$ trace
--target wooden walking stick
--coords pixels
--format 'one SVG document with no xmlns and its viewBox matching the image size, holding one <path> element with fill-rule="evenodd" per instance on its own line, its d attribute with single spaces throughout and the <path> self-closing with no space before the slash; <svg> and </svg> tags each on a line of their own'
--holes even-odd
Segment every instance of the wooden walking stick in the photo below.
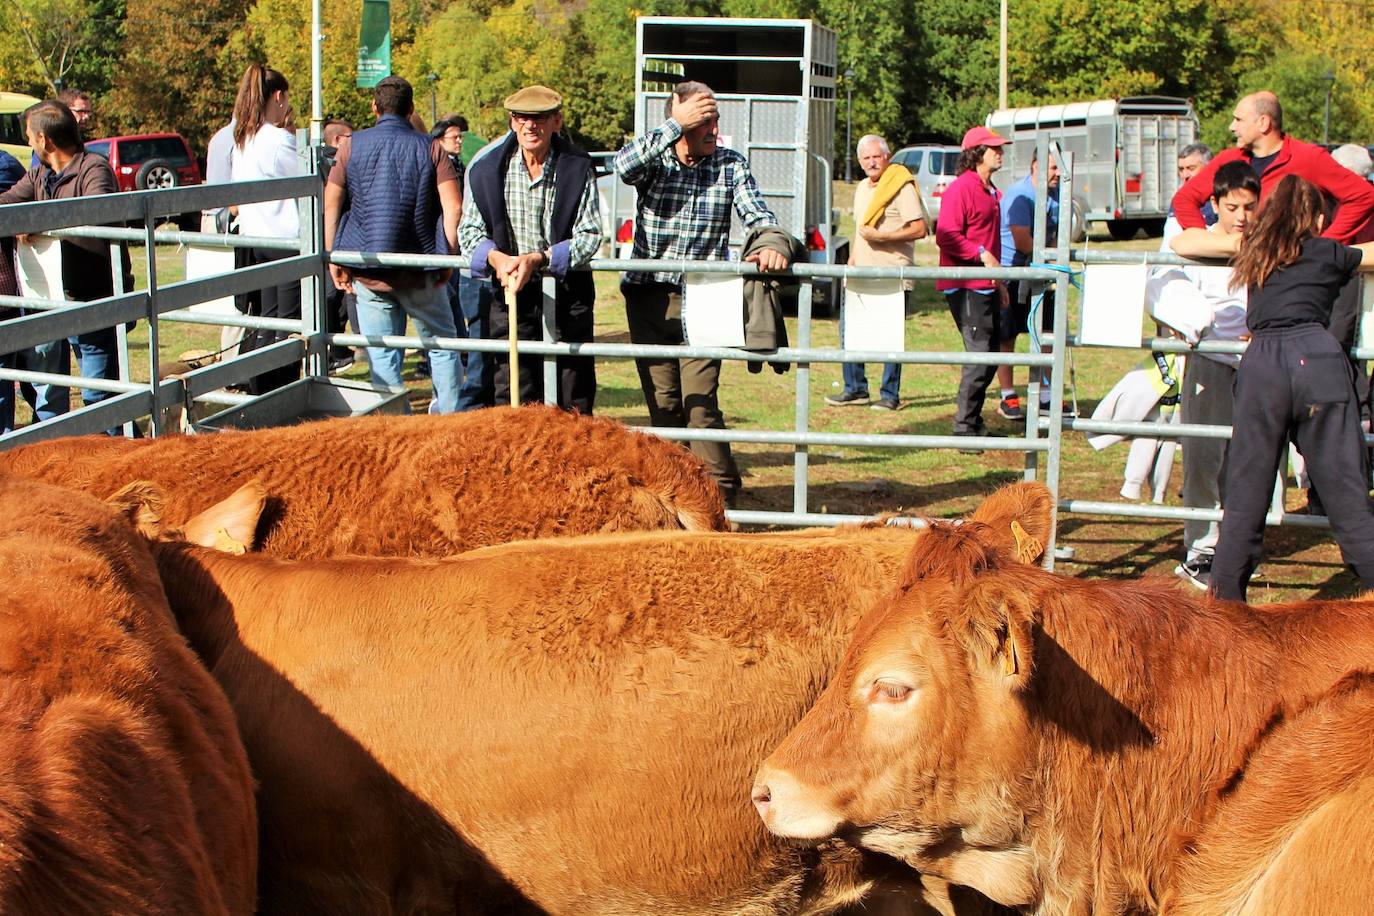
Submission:
<svg viewBox="0 0 1374 916">
<path fill-rule="evenodd" d="M 511 407 L 520 406 L 520 374 L 518 362 L 518 337 L 516 299 L 516 293 L 513 276 L 507 275 L 503 280 L 508 317 L 509 363 L 508 375 Z"/>
</svg>

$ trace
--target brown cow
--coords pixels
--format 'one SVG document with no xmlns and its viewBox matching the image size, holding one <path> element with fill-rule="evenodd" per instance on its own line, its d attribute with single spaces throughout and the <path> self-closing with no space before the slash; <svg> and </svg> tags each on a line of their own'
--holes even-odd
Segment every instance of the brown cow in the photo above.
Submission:
<svg viewBox="0 0 1374 916">
<path fill-rule="evenodd" d="M 540 405 L 448 416 L 378 417 L 311 422 L 291 427 L 142 440 L 89 436 L 38 443 L 0 454 L 0 471 L 42 479 L 103 497 L 133 480 L 152 480 L 166 489 L 166 522 L 179 527 L 211 501 L 222 499 L 248 480 L 258 479 L 271 495 L 257 541 L 263 553 L 288 558 L 341 555 L 388 556 L 443 556 L 518 539 L 612 531 L 664 529 L 726 530 L 721 493 L 699 460 L 681 447 L 606 419 L 582 417 Z"/>
<path fill-rule="evenodd" d="M 825 913 L 861 897 L 879 875 L 906 867 L 847 848 L 798 849 L 769 837 L 750 810 L 747 778 L 764 754 L 796 723 L 831 675 L 856 622 L 922 535 L 909 529 L 880 527 L 833 532 L 753 535 L 656 533 L 521 542 L 445 560 L 347 559 L 290 563 L 253 556 L 232 558 L 178 545 L 157 545 L 158 562 L 179 624 L 231 698 L 261 787 L 263 907 L 275 913 L 404 911 L 717 914 Z M 1050 505 L 1043 489 L 1017 487 L 1003 496 L 1005 517 L 989 518 L 1011 540 L 1013 512 L 1043 543 Z M 909 911 L 911 901 L 889 893 L 887 900 Z"/>
<path fill-rule="evenodd" d="M 834 680 L 816 706 L 759 770 L 755 806 L 771 830 L 785 837 L 816 842 L 839 836 L 1035 913 L 1348 914 L 1367 911 L 1374 896 L 1374 624 L 1374 601 L 1318 601 L 1259 609 L 1198 597 L 1161 578 L 1135 582 L 1084 582 L 1008 563 L 984 525 L 937 526 L 917 543 L 897 591 L 865 618 Z"/>
<path fill-rule="evenodd" d="M 0 912 L 13 913 L 247 914 L 255 911 L 257 835 L 252 778 L 229 703 L 176 631 L 147 543 L 131 523 L 144 506 L 143 500 L 129 500 L 125 514 L 90 497 L 40 483 L 0 476 L 0 570 L 0 830 Z"/>
</svg>

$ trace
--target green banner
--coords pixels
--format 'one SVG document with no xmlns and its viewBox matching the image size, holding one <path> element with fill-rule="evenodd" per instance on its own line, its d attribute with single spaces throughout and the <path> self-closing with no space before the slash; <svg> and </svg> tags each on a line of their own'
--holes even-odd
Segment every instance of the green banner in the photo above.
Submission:
<svg viewBox="0 0 1374 916">
<path fill-rule="evenodd" d="M 371 88 L 391 73 L 389 0 L 363 0 L 357 70 L 357 86 L 361 88 Z"/>
</svg>

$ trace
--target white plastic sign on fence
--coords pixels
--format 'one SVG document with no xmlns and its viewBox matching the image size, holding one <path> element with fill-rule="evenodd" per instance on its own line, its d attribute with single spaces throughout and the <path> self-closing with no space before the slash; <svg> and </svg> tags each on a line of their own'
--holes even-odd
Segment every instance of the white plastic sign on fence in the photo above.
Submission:
<svg viewBox="0 0 1374 916">
<path fill-rule="evenodd" d="M 683 318 L 685 335 L 690 346 L 709 347 L 743 347 L 745 342 L 743 293 L 743 277 L 723 274 L 687 273 L 684 277 Z"/>
<path fill-rule="evenodd" d="M 186 249 L 185 275 L 187 280 L 192 280 L 231 273 L 234 269 L 235 252 L 231 249 L 227 249 L 192 246 Z M 188 310 L 194 313 L 213 315 L 233 315 L 238 313 L 234 306 L 233 296 L 229 296 L 191 305 Z"/>
<path fill-rule="evenodd" d="M 34 235 L 16 245 L 16 258 L 20 291 L 24 297 L 60 300 L 65 298 L 62 277 L 62 263 L 61 244 L 56 238 L 44 235 Z"/>
<path fill-rule="evenodd" d="M 901 351 L 905 349 L 905 296 L 900 279 L 847 278 L 845 282 L 844 325 L 843 348 L 847 350 L 870 351 Z"/>
<path fill-rule="evenodd" d="M 1145 292 L 1150 268 L 1144 265 L 1123 265 L 1093 264 L 1086 267 L 1084 277 L 1079 342 L 1088 345 L 1139 347 L 1142 337 L 1142 326 L 1145 304 Z"/>
</svg>

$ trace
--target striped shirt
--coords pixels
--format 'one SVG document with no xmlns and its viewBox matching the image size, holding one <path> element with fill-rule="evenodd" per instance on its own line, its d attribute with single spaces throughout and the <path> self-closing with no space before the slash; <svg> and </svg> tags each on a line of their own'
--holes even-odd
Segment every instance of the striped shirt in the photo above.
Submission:
<svg viewBox="0 0 1374 916">
<path fill-rule="evenodd" d="M 538 179 L 531 179 L 519 149 L 511 157 L 505 175 L 504 196 L 516 255 L 551 249 L 556 172 L 558 155 L 551 149 Z M 588 263 L 598 250 L 601 240 L 600 213 L 594 173 L 590 173 L 579 203 L 569 245 L 569 267 L 581 267 Z M 475 202 L 475 196 L 469 193 L 464 196 L 463 211 L 458 233 L 460 251 L 469 254 L 488 237 L 484 219 Z"/>
<path fill-rule="evenodd" d="M 679 160 L 673 147 L 684 131 L 671 117 L 663 125 L 620 149 L 613 166 L 621 180 L 637 188 L 638 199 L 633 258 L 727 260 L 731 212 L 732 206 L 748 231 L 761 225 L 778 225 L 777 218 L 764 201 L 743 154 L 719 146 L 710 158 L 690 168 Z M 626 273 L 625 284 L 657 282 L 682 285 L 679 272 Z"/>
</svg>

